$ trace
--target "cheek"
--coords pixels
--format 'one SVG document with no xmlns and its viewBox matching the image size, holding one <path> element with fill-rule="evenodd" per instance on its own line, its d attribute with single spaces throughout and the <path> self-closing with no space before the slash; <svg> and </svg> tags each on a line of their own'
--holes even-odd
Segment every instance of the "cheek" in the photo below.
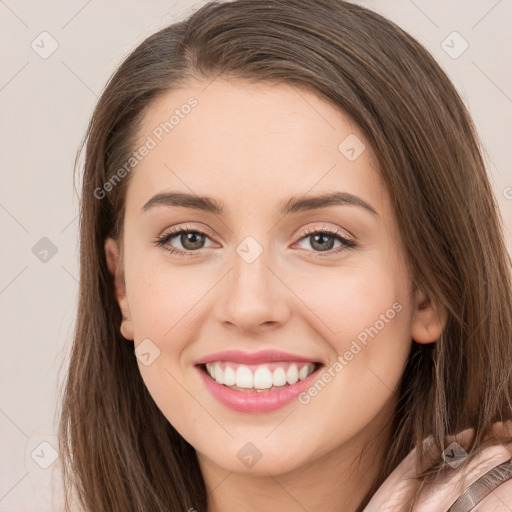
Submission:
<svg viewBox="0 0 512 512">
<path fill-rule="evenodd" d="M 410 308 L 404 288 L 405 280 L 393 272 L 384 272 L 367 266 L 365 269 L 357 268 L 330 269 L 322 275 L 318 275 L 306 280 L 295 279 L 294 290 L 306 307 L 303 306 L 303 313 L 328 342 L 339 355 L 350 349 L 352 341 L 358 339 L 363 344 L 370 339 L 380 339 L 380 345 L 386 344 L 389 349 L 398 344 L 410 343 Z"/>
<path fill-rule="evenodd" d="M 194 323 L 197 313 L 208 300 L 208 290 L 211 285 L 211 276 L 203 275 L 192 266 L 175 269 L 152 267 L 146 264 L 151 269 L 141 271 L 133 278 L 129 293 L 130 312 L 132 317 L 136 341 L 148 337 L 153 337 L 163 343 L 171 340 L 173 349 L 177 351 L 181 339 L 186 339 L 187 330 L 193 331 Z"/>
<path fill-rule="evenodd" d="M 333 425 L 340 422 L 335 420 L 340 411 L 361 411 L 361 404 L 365 403 L 365 413 L 360 415 L 361 425 L 372 418 L 390 397 L 400 380 L 411 345 L 411 322 L 412 312 L 407 293 L 405 273 L 384 272 L 367 265 L 364 272 L 357 268 L 345 269 L 335 277 L 309 280 L 300 293 L 303 300 L 314 314 L 308 313 L 309 321 L 322 336 L 329 347 L 332 355 L 321 382 L 317 382 L 306 392 L 301 403 L 311 406 L 310 413 L 330 415 L 329 407 L 334 404 Z"/>
<path fill-rule="evenodd" d="M 190 424 L 199 420 L 200 412 L 189 394 L 190 386 L 187 380 L 188 375 L 180 363 L 184 352 L 191 340 L 197 337 L 197 313 L 206 302 L 207 280 L 203 282 L 197 280 L 197 273 L 192 270 L 179 269 L 174 272 L 154 266 L 149 270 L 141 271 L 132 281 L 130 307 L 134 330 L 135 346 L 139 346 L 143 341 L 149 339 L 157 356 L 149 365 L 142 364 L 140 357 L 138 363 L 141 375 L 150 394 L 158 407 L 178 431 L 185 433 L 185 438 L 190 430 Z"/>
</svg>

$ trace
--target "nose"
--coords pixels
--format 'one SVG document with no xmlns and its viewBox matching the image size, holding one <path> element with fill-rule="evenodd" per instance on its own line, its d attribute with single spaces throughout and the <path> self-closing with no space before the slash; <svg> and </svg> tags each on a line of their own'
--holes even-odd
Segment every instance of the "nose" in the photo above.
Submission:
<svg viewBox="0 0 512 512">
<path fill-rule="evenodd" d="M 235 252 L 233 259 L 233 268 L 226 277 L 222 294 L 222 298 L 218 304 L 218 313 L 222 322 L 226 325 L 244 332 L 258 332 L 276 328 L 286 322 L 290 315 L 290 291 L 279 277 L 267 252 L 263 251 L 254 261 L 247 260 Z"/>
</svg>

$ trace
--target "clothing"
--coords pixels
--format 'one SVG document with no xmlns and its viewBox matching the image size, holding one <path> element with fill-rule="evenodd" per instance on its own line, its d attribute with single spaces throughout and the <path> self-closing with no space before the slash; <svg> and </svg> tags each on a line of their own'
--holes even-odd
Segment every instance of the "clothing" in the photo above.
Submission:
<svg viewBox="0 0 512 512">
<path fill-rule="evenodd" d="M 404 512 L 410 510 L 410 505 L 414 501 L 413 512 L 465 512 L 474 511 L 489 512 L 498 501 L 512 511 L 512 420 L 506 423 L 496 422 L 492 428 L 494 436 L 486 435 L 484 441 L 496 439 L 478 452 L 464 470 L 459 469 L 460 464 L 446 471 L 436 480 L 426 485 L 418 484 L 417 475 L 422 473 L 430 467 L 433 461 L 444 457 L 440 450 L 440 446 L 436 444 L 431 436 L 424 440 L 424 451 L 429 454 L 421 461 L 417 461 L 417 449 L 412 450 L 381 485 L 365 508 L 363 512 Z M 474 433 L 474 429 L 470 428 L 446 439 L 447 450 L 446 455 L 451 459 L 454 455 L 454 450 L 450 446 L 452 442 L 457 442 L 461 454 L 467 449 Z M 492 492 L 502 485 L 498 492 Z M 500 496 L 505 498 L 505 503 Z"/>
<path fill-rule="evenodd" d="M 493 468 L 486 473 L 464 490 L 454 504 L 449 508 L 448 512 L 467 512 L 471 510 L 489 494 L 493 491 L 500 485 L 508 480 L 512 479 L 512 459 Z"/>
</svg>

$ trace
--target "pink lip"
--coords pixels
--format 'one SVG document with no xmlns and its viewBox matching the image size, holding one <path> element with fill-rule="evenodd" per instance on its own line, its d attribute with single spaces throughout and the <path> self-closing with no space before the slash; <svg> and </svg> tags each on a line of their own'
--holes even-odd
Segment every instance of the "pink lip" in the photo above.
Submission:
<svg viewBox="0 0 512 512">
<path fill-rule="evenodd" d="M 284 361 L 297 362 L 316 362 L 314 359 L 302 357 L 294 354 L 271 350 L 265 350 L 254 353 L 247 353 L 240 351 L 224 351 L 209 355 L 197 361 L 195 364 L 199 365 L 211 362 L 225 361 L 229 361 L 242 364 L 262 364 L 268 362 Z"/>
<path fill-rule="evenodd" d="M 253 413 L 262 413 L 275 411 L 285 406 L 295 400 L 299 394 L 305 391 L 317 377 L 318 368 L 305 379 L 294 384 L 285 386 L 282 390 L 264 391 L 260 392 L 252 391 L 247 392 L 235 390 L 223 385 L 219 384 L 206 373 L 201 366 L 197 368 L 207 388 L 217 400 L 226 406 L 238 412 Z M 218 357 L 214 360 L 220 360 Z"/>
</svg>

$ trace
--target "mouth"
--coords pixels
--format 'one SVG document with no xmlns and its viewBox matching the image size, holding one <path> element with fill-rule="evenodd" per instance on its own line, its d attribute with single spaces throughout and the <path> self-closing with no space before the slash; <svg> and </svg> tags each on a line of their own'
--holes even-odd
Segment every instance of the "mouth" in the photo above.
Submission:
<svg viewBox="0 0 512 512">
<path fill-rule="evenodd" d="M 246 364 L 228 360 L 209 360 L 195 365 L 208 391 L 222 404 L 238 412 L 253 413 L 270 412 L 281 408 L 292 402 L 314 382 L 325 364 L 315 361 L 275 361 L 258 364 Z"/>
<path fill-rule="evenodd" d="M 267 363 L 259 365 L 249 365 L 226 361 L 217 361 L 198 365 L 202 371 L 218 384 L 240 392 L 266 392 L 280 390 L 286 387 L 292 386 L 299 382 L 304 380 L 317 371 L 323 364 L 311 362 L 306 363 L 302 362 L 279 362 Z"/>
</svg>

